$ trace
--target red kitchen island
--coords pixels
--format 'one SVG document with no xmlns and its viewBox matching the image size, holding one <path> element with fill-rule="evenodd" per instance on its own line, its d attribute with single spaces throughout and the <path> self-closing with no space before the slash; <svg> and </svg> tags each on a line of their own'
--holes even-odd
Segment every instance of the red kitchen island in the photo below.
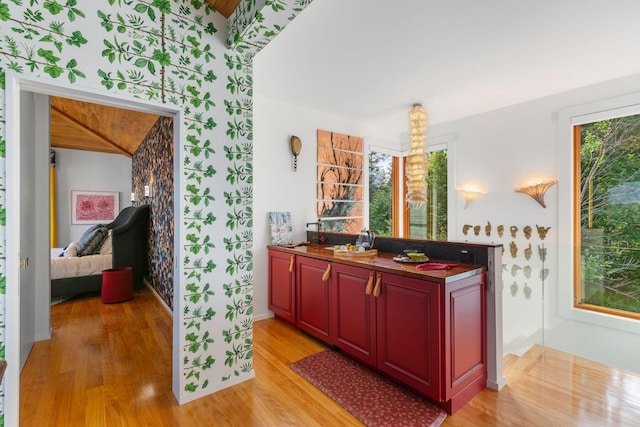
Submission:
<svg viewBox="0 0 640 427">
<path fill-rule="evenodd" d="M 448 270 L 419 271 L 414 264 L 403 264 L 393 261 L 394 254 L 381 252 L 373 257 L 348 257 L 338 256 L 321 246 L 303 246 L 292 248 L 269 246 L 269 307 L 275 315 L 323 341 L 364 364 L 411 388 L 441 406 L 450 414 L 454 413 L 485 387 L 487 380 L 487 331 L 486 270 L 483 265 L 457 264 Z"/>
</svg>

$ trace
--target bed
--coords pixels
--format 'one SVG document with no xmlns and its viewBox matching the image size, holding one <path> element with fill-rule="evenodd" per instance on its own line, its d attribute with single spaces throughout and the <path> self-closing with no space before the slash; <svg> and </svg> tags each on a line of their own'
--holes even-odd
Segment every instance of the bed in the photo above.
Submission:
<svg viewBox="0 0 640 427">
<path fill-rule="evenodd" d="M 101 240 L 95 254 L 90 254 L 79 256 L 74 256 L 72 243 L 63 249 L 52 249 L 51 266 L 51 298 L 100 291 L 102 282 L 102 270 L 111 268 L 131 266 L 133 271 L 134 289 L 140 289 L 143 285 L 143 279 L 148 271 L 148 233 L 150 208 L 148 204 L 138 207 L 130 207 L 124 208 L 113 222 L 105 225 L 108 235 Z M 83 244 L 83 237 L 78 241 Z M 59 256 L 63 251 L 66 256 Z M 95 229 L 103 228 L 95 225 Z"/>
</svg>

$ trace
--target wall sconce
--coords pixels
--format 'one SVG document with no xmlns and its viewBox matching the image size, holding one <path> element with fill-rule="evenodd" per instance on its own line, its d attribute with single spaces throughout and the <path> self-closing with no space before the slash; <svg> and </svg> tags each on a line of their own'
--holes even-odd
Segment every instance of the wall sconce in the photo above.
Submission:
<svg viewBox="0 0 640 427">
<path fill-rule="evenodd" d="M 514 191 L 529 195 L 531 197 L 536 201 L 544 208 L 546 208 L 544 201 L 544 196 L 547 190 L 558 182 L 557 180 L 548 181 L 525 185 L 515 188 Z"/>
<path fill-rule="evenodd" d="M 131 202 L 135 202 L 135 192 L 131 192 L 131 194 L 130 198 Z"/>
<path fill-rule="evenodd" d="M 144 197 L 149 198 L 153 197 L 153 190 L 154 178 L 155 177 L 151 176 L 148 179 L 148 184 L 144 185 L 143 190 Z"/>
<path fill-rule="evenodd" d="M 420 104 L 414 104 L 409 113 L 409 152 L 406 163 L 407 189 L 406 201 L 412 203 L 426 203 L 426 178 L 427 170 L 426 147 L 426 133 L 427 115 L 424 107 Z"/>
<path fill-rule="evenodd" d="M 471 202 L 472 201 L 476 199 L 482 195 L 486 194 L 485 192 L 477 191 L 478 190 L 464 189 L 458 189 L 457 191 L 462 195 L 465 201 L 464 209 L 468 208 L 467 207 Z"/>
<path fill-rule="evenodd" d="M 294 157 L 293 164 L 293 170 L 297 172 L 297 158 L 301 151 L 302 144 L 300 138 L 294 135 L 292 135 L 290 139 L 290 146 L 291 152 Z"/>
</svg>

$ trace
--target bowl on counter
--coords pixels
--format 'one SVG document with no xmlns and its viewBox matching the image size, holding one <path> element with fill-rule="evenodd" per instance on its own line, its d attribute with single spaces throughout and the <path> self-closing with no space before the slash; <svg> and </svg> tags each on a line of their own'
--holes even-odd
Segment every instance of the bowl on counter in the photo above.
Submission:
<svg viewBox="0 0 640 427">
<path fill-rule="evenodd" d="M 416 262 L 423 260 L 425 258 L 425 254 L 421 252 L 409 252 L 405 254 L 413 261 Z"/>
</svg>

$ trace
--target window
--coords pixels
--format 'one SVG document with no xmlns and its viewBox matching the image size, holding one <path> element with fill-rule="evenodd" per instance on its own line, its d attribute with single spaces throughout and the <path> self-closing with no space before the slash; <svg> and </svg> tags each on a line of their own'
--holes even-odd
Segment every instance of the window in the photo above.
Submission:
<svg viewBox="0 0 640 427">
<path fill-rule="evenodd" d="M 427 204 L 421 204 L 407 203 L 405 209 L 404 236 L 408 238 L 435 240 L 447 240 L 448 210 L 447 198 L 448 194 L 448 158 L 446 149 L 428 152 L 427 188 Z"/>
<path fill-rule="evenodd" d="M 619 117 L 585 123 L 573 126 L 574 144 L 574 202 L 575 246 L 574 305 L 578 308 L 598 311 L 640 319 L 640 114 Z"/>
<path fill-rule="evenodd" d="M 433 151 L 428 152 L 427 195 L 427 204 L 404 204 L 404 209 L 402 209 L 406 187 L 400 183 L 405 181 L 401 169 L 401 162 L 405 159 L 387 152 L 388 150 L 372 148 L 369 152 L 369 228 L 378 236 L 404 237 L 417 239 L 446 240 L 448 236 L 448 160 L 446 144 L 439 144 L 428 147 Z"/>
<path fill-rule="evenodd" d="M 369 156 L 369 228 L 378 236 L 398 236 L 398 212 L 399 196 L 398 192 L 399 182 L 398 175 L 399 157 L 378 151 L 370 151 Z"/>
</svg>

